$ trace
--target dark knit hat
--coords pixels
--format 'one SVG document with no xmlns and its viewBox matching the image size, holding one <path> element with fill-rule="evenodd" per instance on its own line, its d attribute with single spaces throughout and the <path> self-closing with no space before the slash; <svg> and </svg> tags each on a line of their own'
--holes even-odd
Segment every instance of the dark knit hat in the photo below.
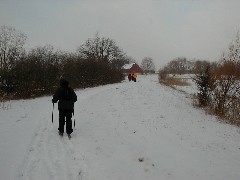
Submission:
<svg viewBox="0 0 240 180">
<path fill-rule="evenodd" d="M 68 81 L 64 79 L 60 79 L 60 86 L 63 87 L 68 87 L 69 83 Z"/>
</svg>

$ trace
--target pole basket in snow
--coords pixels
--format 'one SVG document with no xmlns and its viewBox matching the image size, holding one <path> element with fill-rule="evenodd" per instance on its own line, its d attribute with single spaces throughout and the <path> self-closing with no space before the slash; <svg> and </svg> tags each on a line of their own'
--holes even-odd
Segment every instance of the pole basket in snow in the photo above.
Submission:
<svg viewBox="0 0 240 180">
<path fill-rule="evenodd" d="M 73 113 L 74 126 L 75 129 L 75 121 L 74 112 L 74 108 L 72 113 Z"/>
<path fill-rule="evenodd" d="M 53 106 L 52 115 L 52 124 L 53 122 L 53 114 L 54 108 L 54 104 L 53 102 Z"/>
</svg>

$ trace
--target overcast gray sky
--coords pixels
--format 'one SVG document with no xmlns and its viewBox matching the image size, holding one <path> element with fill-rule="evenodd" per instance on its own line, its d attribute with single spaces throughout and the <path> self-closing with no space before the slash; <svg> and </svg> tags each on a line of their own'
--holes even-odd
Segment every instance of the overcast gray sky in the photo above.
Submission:
<svg viewBox="0 0 240 180">
<path fill-rule="evenodd" d="M 140 63 L 144 57 L 152 57 L 157 67 L 163 66 L 176 57 L 185 57 L 189 59 L 195 58 L 213 61 L 218 60 L 224 50 L 226 51 L 231 41 L 235 38 L 237 33 L 240 29 L 240 0 L 0 0 L 0 26 L 5 25 L 13 26 L 28 36 L 26 47 L 29 48 L 50 44 L 59 49 L 73 52 L 89 38 L 94 37 L 96 33 L 113 39 L 117 42 L 118 46 Z"/>
</svg>

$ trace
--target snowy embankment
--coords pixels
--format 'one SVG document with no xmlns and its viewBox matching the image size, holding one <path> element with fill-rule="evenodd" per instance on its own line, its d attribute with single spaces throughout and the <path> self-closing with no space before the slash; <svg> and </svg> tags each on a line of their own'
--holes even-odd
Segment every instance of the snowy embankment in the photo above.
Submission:
<svg viewBox="0 0 240 180">
<path fill-rule="evenodd" d="M 46 97 L 29 100 L 12 101 L 5 104 L 6 109 L 0 109 L 1 116 L 0 121 L 0 179 L 9 180 L 15 179 L 24 180 L 80 180 L 144 180 L 148 179 L 155 180 L 163 179 L 178 180 L 200 180 L 204 179 L 215 180 L 240 180 L 240 131 L 236 127 L 218 122 L 214 117 L 207 115 L 202 111 L 192 107 L 191 99 L 186 98 L 185 95 L 159 84 L 156 74 L 152 76 L 140 76 L 136 83 L 125 81 L 121 83 L 77 91 L 78 101 L 75 106 L 76 127 L 70 141 L 66 135 L 59 137 L 57 133 L 58 119 L 57 106 L 54 111 L 54 124 L 51 123 L 51 114 L 52 110 L 51 97 Z"/>
<path fill-rule="evenodd" d="M 176 89 L 186 93 L 186 94 L 190 95 L 194 95 L 194 94 L 196 95 L 198 90 L 196 84 L 194 83 L 192 78 L 196 75 L 193 74 L 185 74 L 181 75 L 170 75 L 170 77 L 178 78 L 185 82 L 186 82 L 190 85 L 188 86 L 178 86 L 174 85 L 174 86 Z"/>
</svg>

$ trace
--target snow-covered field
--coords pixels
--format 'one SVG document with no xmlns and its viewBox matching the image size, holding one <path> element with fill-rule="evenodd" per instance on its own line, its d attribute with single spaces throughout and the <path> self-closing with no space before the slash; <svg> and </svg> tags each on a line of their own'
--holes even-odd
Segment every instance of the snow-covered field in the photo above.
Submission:
<svg viewBox="0 0 240 180">
<path fill-rule="evenodd" d="M 240 130 L 236 127 L 218 122 L 215 117 L 205 114 L 202 110 L 192 108 L 192 100 L 188 98 L 182 93 L 173 90 L 158 83 L 157 75 L 151 76 L 140 76 L 136 83 L 127 81 L 117 84 L 86 89 L 77 91 L 78 99 L 75 108 L 76 127 L 70 141 L 66 135 L 60 138 L 57 132 L 58 122 L 58 113 L 56 105 L 54 112 L 54 121 L 52 125 L 51 118 L 52 108 L 51 97 L 46 97 L 29 100 L 24 100 L 5 102 L 5 108 L 0 108 L 0 179 L 5 180 L 97 180 L 160 180 L 240 180 Z"/>
</svg>

